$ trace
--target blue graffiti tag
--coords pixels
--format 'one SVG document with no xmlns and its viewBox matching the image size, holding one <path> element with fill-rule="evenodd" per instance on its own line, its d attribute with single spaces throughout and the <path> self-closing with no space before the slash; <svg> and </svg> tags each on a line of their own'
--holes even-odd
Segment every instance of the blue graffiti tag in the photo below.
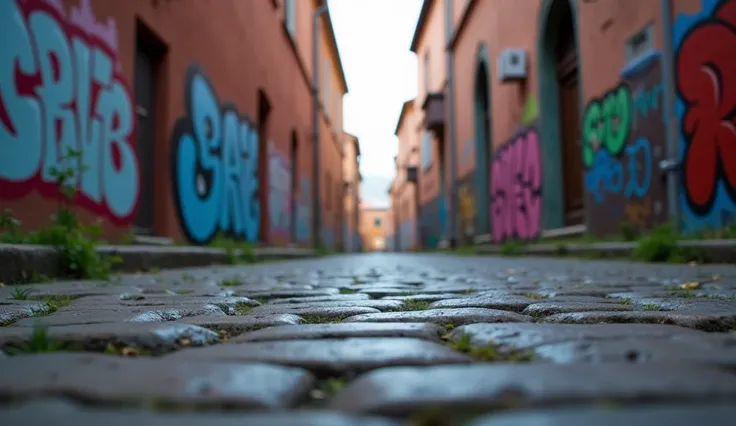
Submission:
<svg viewBox="0 0 736 426">
<path fill-rule="evenodd" d="M 628 199 L 633 197 L 642 198 L 646 196 L 652 180 L 652 172 L 651 168 L 652 158 L 650 143 L 645 137 L 639 137 L 634 144 L 628 145 L 624 148 L 628 159 L 628 165 L 626 169 L 621 159 L 614 157 L 605 149 L 596 150 L 593 166 L 586 172 L 584 181 L 586 189 L 591 192 L 596 203 L 604 203 L 606 194 L 621 194 Z"/>
<path fill-rule="evenodd" d="M 254 127 L 231 106 L 221 105 L 209 81 L 199 67 L 193 66 L 187 71 L 186 102 L 187 115 L 177 121 L 173 134 L 173 177 L 174 193 L 183 232 L 193 243 L 206 244 L 220 232 L 235 238 L 256 241 L 258 237 L 260 217 L 260 205 L 257 197 L 258 135 Z"/>
</svg>

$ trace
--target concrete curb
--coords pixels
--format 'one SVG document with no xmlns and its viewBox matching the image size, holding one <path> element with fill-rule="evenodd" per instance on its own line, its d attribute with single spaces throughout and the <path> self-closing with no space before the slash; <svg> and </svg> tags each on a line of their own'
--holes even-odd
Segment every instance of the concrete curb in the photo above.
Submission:
<svg viewBox="0 0 736 426">
<path fill-rule="evenodd" d="M 629 258 L 638 245 L 634 242 L 602 242 L 600 243 L 580 243 L 576 244 L 562 243 L 532 244 L 520 248 L 520 255 L 555 256 L 595 255 L 604 258 Z M 704 261 L 708 263 L 736 263 L 736 239 L 729 239 L 725 240 L 683 240 L 678 242 L 679 247 L 691 249 L 702 255 Z M 501 255 L 503 246 L 498 245 L 487 245 L 483 244 L 474 246 L 478 254 L 494 254 Z"/>
<path fill-rule="evenodd" d="M 153 269 L 151 268 L 166 269 L 227 264 L 229 260 L 228 253 L 223 249 L 204 247 L 178 246 L 147 246 L 141 245 L 119 246 L 106 246 L 96 248 L 101 255 L 120 257 L 123 261 L 114 268 L 121 272 L 132 272 Z M 16 282 L 28 279 L 35 274 L 50 277 L 61 276 L 59 252 L 51 246 L 33 245 L 0 244 L 0 282 Z M 263 247 L 254 249 L 255 261 L 308 258 L 317 256 L 313 249 Z"/>
</svg>

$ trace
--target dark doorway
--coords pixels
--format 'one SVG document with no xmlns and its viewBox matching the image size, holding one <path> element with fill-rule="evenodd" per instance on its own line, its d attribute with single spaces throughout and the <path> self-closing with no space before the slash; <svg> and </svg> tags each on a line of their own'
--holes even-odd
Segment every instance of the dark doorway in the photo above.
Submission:
<svg viewBox="0 0 736 426">
<path fill-rule="evenodd" d="M 134 221 L 134 233 L 141 235 L 155 235 L 154 224 L 154 189 L 156 184 L 153 172 L 154 166 L 156 122 L 156 108 L 157 88 L 156 81 L 166 49 L 162 42 L 146 27 L 138 21 L 136 28 L 136 49 L 134 83 L 135 111 L 137 123 L 137 152 L 139 164 L 139 194 L 138 211 Z"/>
<path fill-rule="evenodd" d="M 438 156 L 439 182 L 439 209 L 438 214 L 440 234 L 440 240 L 444 239 L 449 237 L 447 206 L 448 203 L 446 189 L 446 177 L 445 154 L 445 142 L 443 136 L 437 139 Z"/>
<path fill-rule="evenodd" d="M 557 66 L 557 78 L 559 94 L 560 129 L 562 156 L 564 211 L 564 223 L 567 227 L 584 223 L 583 174 L 581 152 L 580 118 L 579 103 L 579 76 L 578 55 L 576 46 L 572 12 L 566 0 L 559 6 L 563 7 L 558 36 L 558 40 L 556 48 Z"/>
<path fill-rule="evenodd" d="M 475 233 L 480 235 L 490 233 L 489 214 L 489 187 L 490 169 L 489 165 L 490 151 L 490 124 L 489 79 L 485 48 L 483 47 L 479 53 L 478 61 L 475 76 L 474 105 L 475 118 L 476 184 L 477 191 L 475 195 L 477 200 L 476 225 Z"/>
<path fill-rule="evenodd" d="M 268 243 L 269 215 L 268 190 L 269 186 L 268 175 L 268 158 L 269 120 L 271 109 L 271 105 L 264 91 L 259 89 L 258 94 L 258 130 L 259 134 L 258 145 L 258 191 L 257 195 L 260 207 L 260 225 L 258 235 L 258 241 L 264 243 Z"/>
<path fill-rule="evenodd" d="M 299 185 L 298 142 L 296 131 L 292 129 L 290 140 L 290 161 L 291 173 L 290 192 L 291 196 L 290 211 L 290 239 L 292 243 L 297 243 L 297 207 L 299 200 Z"/>
</svg>

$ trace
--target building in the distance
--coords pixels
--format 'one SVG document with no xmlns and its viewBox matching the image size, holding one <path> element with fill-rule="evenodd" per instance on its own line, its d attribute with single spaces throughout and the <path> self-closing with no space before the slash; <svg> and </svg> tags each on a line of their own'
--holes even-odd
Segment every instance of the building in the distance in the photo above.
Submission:
<svg viewBox="0 0 736 426">
<path fill-rule="evenodd" d="M 448 239 L 457 242 L 521 240 L 586 233 L 601 236 L 620 233 L 623 228 L 646 230 L 673 221 L 682 232 L 692 233 L 729 226 L 736 217 L 736 133 L 722 130 L 725 117 L 736 108 L 736 97 L 726 93 L 733 84 L 736 46 L 736 0 L 683 0 L 649 1 L 582 0 L 424 0 L 410 49 L 418 56 L 418 87 L 414 105 L 419 128 L 418 217 L 421 244 L 429 249 Z M 411 146 L 414 135 L 399 135 L 399 147 Z"/>
<path fill-rule="evenodd" d="M 321 213 L 320 241 L 323 246 L 339 247 L 343 228 L 342 100 L 347 88 L 328 11 L 319 18 L 317 70 L 313 69 L 312 29 L 313 15 L 324 0 L 216 1 L 4 0 L 0 2 L 0 24 L 4 41 L 0 48 L 0 74 L 16 77 L 0 81 L 0 91 L 6 119 L 0 120 L 0 209 L 11 209 L 28 230 L 46 226 L 57 207 L 59 195 L 52 169 L 60 164 L 70 148 L 87 169 L 72 184 L 78 191 L 71 204 L 85 223 L 102 218 L 103 236 L 111 241 L 133 233 L 206 244 L 219 234 L 246 241 L 277 245 L 292 243 L 308 246 L 317 243 L 312 219 L 317 207 Z M 319 73 L 319 145 L 315 144 L 312 120 L 312 74 Z M 314 179 L 319 179 L 320 194 L 314 194 Z M 319 167 L 312 161 L 318 148 Z"/>
<path fill-rule="evenodd" d="M 344 194 L 343 201 L 344 205 L 343 236 L 343 247 L 345 252 L 357 252 L 360 248 L 359 217 L 360 219 L 360 186 L 362 181 L 362 177 L 359 168 L 360 151 L 359 140 L 356 136 L 346 133 L 343 143 L 343 166 Z"/>
<path fill-rule="evenodd" d="M 364 206 L 361 207 L 360 228 L 360 233 L 362 238 L 363 250 L 368 252 L 377 251 L 384 251 L 388 249 L 387 236 L 387 232 L 391 232 L 389 221 L 390 219 L 388 215 L 390 209 L 384 208 L 376 208 Z"/>
</svg>

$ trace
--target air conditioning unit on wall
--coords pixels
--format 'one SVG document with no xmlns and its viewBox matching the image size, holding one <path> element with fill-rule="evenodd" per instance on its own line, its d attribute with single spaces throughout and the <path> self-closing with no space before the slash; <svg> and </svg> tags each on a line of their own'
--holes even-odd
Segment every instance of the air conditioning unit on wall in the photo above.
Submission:
<svg viewBox="0 0 736 426">
<path fill-rule="evenodd" d="M 522 80 L 527 78 L 527 73 L 528 63 L 526 50 L 519 48 L 508 48 L 501 51 L 497 59 L 497 71 L 500 81 L 505 82 L 511 80 Z"/>
</svg>

